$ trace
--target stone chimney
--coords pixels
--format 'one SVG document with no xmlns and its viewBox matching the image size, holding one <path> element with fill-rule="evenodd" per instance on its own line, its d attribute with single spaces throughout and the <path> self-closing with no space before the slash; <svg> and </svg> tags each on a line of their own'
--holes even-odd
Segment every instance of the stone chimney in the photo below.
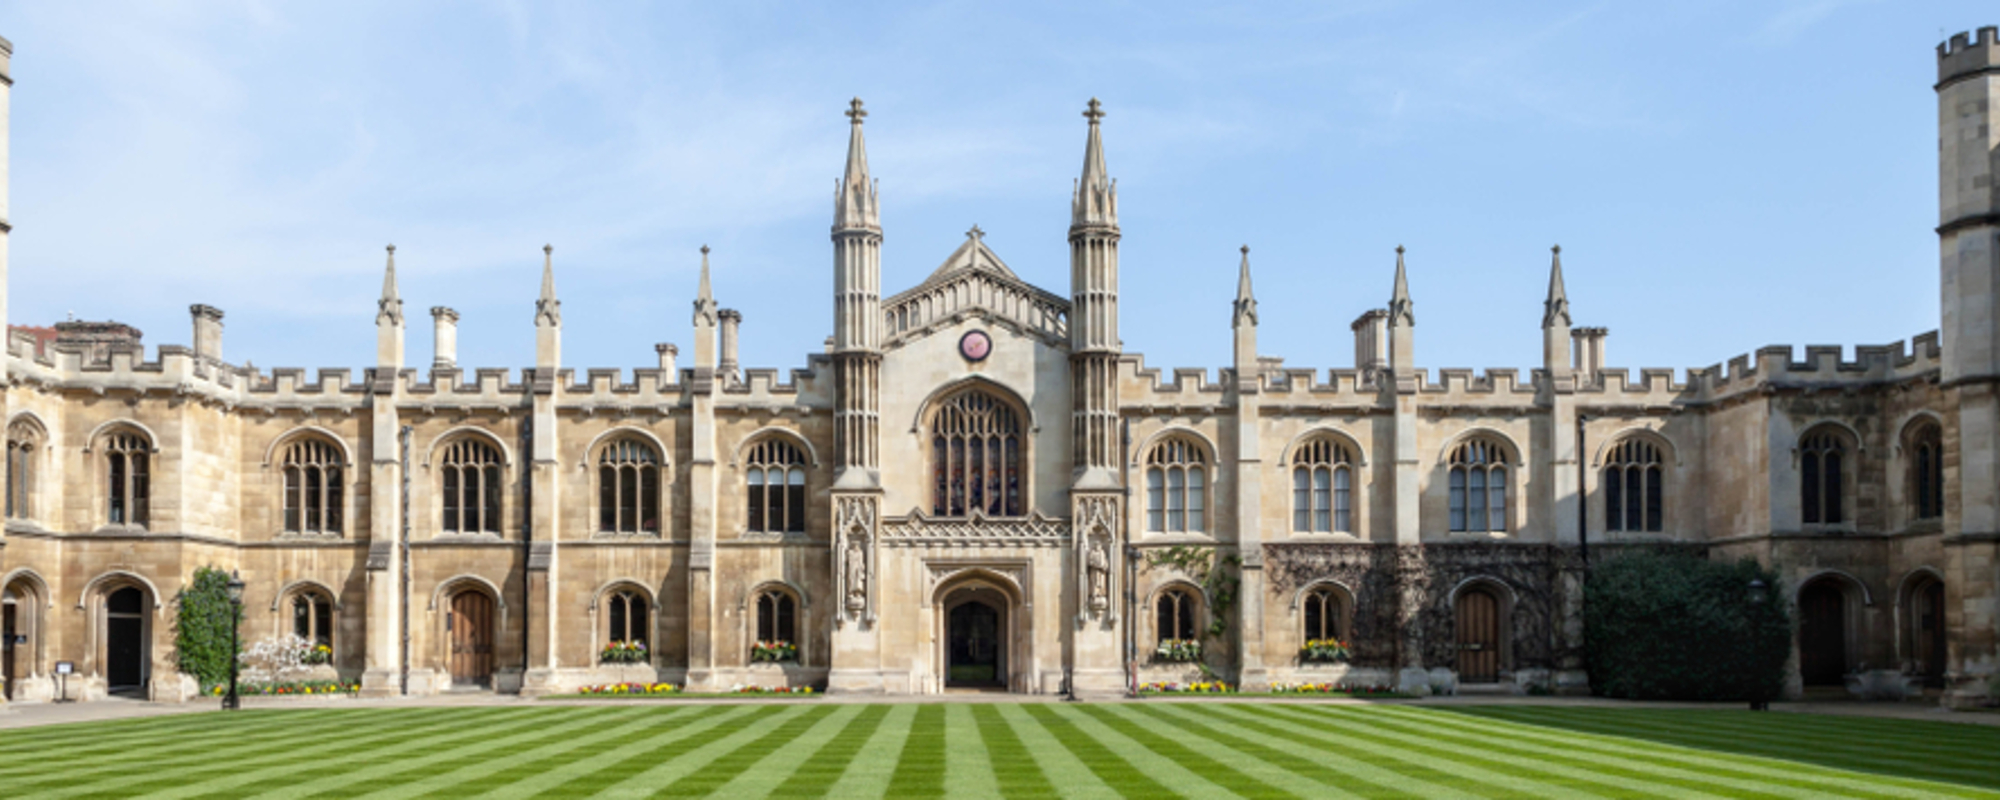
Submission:
<svg viewBox="0 0 2000 800">
<path fill-rule="evenodd" d="M 1388 312 L 1382 309 L 1372 309 L 1364 313 L 1351 324 L 1354 337 L 1356 370 L 1363 373 L 1388 367 L 1388 339 L 1386 335 Z"/>
<path fill-rule="evenodd" d="M 190 307 L 193 326 L 193 349 L 196 356 L 204 360 L 221 361 L 222 355 L 223 311 L 214 307 L 202 304 L 195 304 Z"/>
<path fill-rule="evenodd" d="M 1608 329 L 1601 327 L 1579 327 L 1572 330 L 1574 373 L 1579 384 L 1595 385 L 1599 383 L 1604 365 L 1604 350 Z"/>
<path fill-rule="evenodd" d="M 718 314 L 720 321 L 720 353 L 717 374 L 732 382 L 737 379 L 738 359 L 738 334 L 743 315 L 735 309 L 721 309 Z"/>
<path fill-rule="evenodd" d="M 460 317 L 459 313 L 449 307 L 438 306 L 430 308 L 434 321 L 434 352 L 433 369 L 456 369 L 457 331 L 457 323 Z"/>
<path fill-rule="evenodd" d="M 662 374 L 663 379 L 669 382 L 677 381 L 678 377 L 677 359 L 678 353 L 677 345 L 670 343 L 657 343 L 655 347 L 658 358 L 659 369 Z"/>
</svg>

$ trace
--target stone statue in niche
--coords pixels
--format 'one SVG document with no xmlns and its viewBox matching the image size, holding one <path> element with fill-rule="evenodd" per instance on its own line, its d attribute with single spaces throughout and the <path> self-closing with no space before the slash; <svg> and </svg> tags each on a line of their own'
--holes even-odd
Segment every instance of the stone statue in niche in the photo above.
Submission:
<svg viewBox="0 0 2000 800">
<path fill-rule="evenodd" d="M 867 586 L 867 568 L 865 551 L 859 537 L 850 536 L 845 555 L 845 573 L 847 597 L 846 606 L 850 612 L 859 613 L 866 606 Z"/>
<path fill-rule="evenodd" d="M 1087 559 L 1087 566 L 1090 590 L 1090 605 L 1093 611 L 1102 613 L 1108 606 L 1108 585 L 1109 569 L 1108 558 L 1105 551 L 1108 545 L 1104 540 L 1098 539 L 1088 548 Z"/>
</svg>

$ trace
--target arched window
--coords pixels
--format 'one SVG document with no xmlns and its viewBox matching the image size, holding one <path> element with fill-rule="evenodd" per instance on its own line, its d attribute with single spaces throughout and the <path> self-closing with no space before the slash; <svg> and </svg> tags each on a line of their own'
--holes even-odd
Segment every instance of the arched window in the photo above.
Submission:
<svg viewBox="0 0 2000 800">
<path fill-rule="evenodd" d="M 498 450 L 482 439 L 466 435 L 447 445 L 441 460 L 442 530 L 446 533 L 498 533 L 500 529 L 502 480 L 501 459 Z"/>
<path fill-rule="evenodd" d="M 1612 531 L 1655 532 L 1663 531 L 1663 476 L 1661 452 L 1656 445 L 1643 439 L 1632 438 L 1618 443 L 1611 449 L 1604 468 L 1605 530 Z"/>
<path fill-rule="evenodd" d="M 625 589 L 610 592 L 606 597 L 607 642 L 648 644 L 650 640 L 649 629 L 649 608 L 645 597 L 636 591 Z"/>
<path fill-rule="evenodd" d="M 658 455 L 652 447 L 635 439 L 621 439 L 610 443 L 601 450 L 598 459 L 599 501 L 599 531 L 609 533 L 641 533 L 656 534 L 660 532 L 660 468 Z"/>
<path fill-rule="evenodd" d="M 1911 487 L 1917 519 L 1936 519 L 1942 516 L 1944 495 L 1943 478 L 1943 446 L 1941 429 L 1937 424 L 1926 422 L 1913 432 L 1908 450 L 1911 455 Z"/>
<path fill-rule="evenodd" d="M 1451 453 L 1448 479 L 1450 530 L 1456 532 L 1482 532 L 1503 533 L 1508 530 L 1507 511 L 1508 477 L 1506 451 L 1497 443 L 1483 439 L 1471 439 L 1458 445 Z"/>
<path fill-rule="evenodd" d="M 1800 441 L 1799 449 L 1801 476 L 1801 502 L 1804 524 L 1836 524 L 1843 521 L 1843 473 L 1846 448 L 1845 439 L 1837 434 L 1823 430 L 1808 435 Z"/>
<path fill-rule="evenodd" d="M 968 387 L 940 401 L 930 423 L 933 479 L 933 515 L 959 518 L 975 511 L 988 516 L 1021 516 L 1022 512 L 1021 468 L 1023 441 L 1019 413 L 1007 402 L 983 390 Z"/>
<path fill-rule="evenodd" d="M 1205 530 L 1206 451 L 1201 445 L 1188 439 L 1176 437 L 1167 439 L 1155 445 L 1146 456 L 1147 506 L 1147 529 L 1151 531 L 1172 532 L 1201 532 Z"/>
<path fill-rule="evenodd" d="M 283 500 L 284 521 L 283 530 L 291 533 L 339 535 L 342 531 L 343 480 L 341 451 L 331 443 L 318 438 L 299 438 L 286 447 L 282 461 L 284 479 Z"/>
<path fill-rule="evenodd" d="M 747 530 L 751 532 L 804 532 L 806 507 L 804 455 L 793 443 L 778 437 L 767 437 L 750 448 L 745 459 L 748 502 Z"/>
<path fill-rule="evenodd" d="M 35 468 L 35 459 L 42 447 L 40 429 L 25 420 L 20 420 L 9 425 L 7 430 L 6 453 L 7 484 L 5 502 L 6 517 L 10 519 L 30 519 L 34 514 L 33 503 Z"/>
<path fill-rule="evenodd" d="M 105 436 L 103 443 L 107 482 L 107 519 L 110 524 L 142 527 L 148 524 L 150 488 L 150 441 L 136 432 L 122 431 Z"/>
<path fill-rule="evenodd" d="M 1161 592 L 1156 599 L 1156 637 L 1160 640 L 1194 641 L 1197 637 L 1196 620 L 1199 601 L 1193 592 L 1183 587 L 1172 587 Z"/>
<path fill-rule="evenodd" d="M 291 605 L 292 613 L 292 633 L 300 639 L 318 645 L 324 645 L 331 649 L 333 641 L 333 602 L 319 591 L 305 590 L 294 594 Z"/>
<path fill-rule="evenodd" d="M 756 602 L 757 642 L 782 642 L 796 644 L 796 599 L 788 592 L 775 588 L 759 592 Z"/>
<path fill-rule="evenodd" d="M 1303 603 L 1303 622 L 1302 641 L 1308 641 L 1330 639 L 1346 641 L 1344 604 L 1340 593 L 1331 587 L 1322 586 L 1307 593 Z"/>
<path fill-rule="evenodd" d="M 1301 443 L 1293 456 L 1293 528 L 1300 532 L 1352 532 L 1352 492 L 1353 474 L 1351 453 L 1345 445 L 1329 437 L 1320 437 Z"/>
</svg>

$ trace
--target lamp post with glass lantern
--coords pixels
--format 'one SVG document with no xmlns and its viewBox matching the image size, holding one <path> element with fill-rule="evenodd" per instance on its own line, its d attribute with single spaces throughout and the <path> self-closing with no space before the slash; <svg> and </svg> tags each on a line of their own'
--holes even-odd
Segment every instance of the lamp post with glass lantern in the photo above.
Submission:
<svg viewBox="0 0 2000 800">
<path fill-rule="evenodd" d="M 225 584 L 231 608 L 231 656 L 229 664 L 229 689 L 222 706 L 224 710 L 235 710 L 240 708 L 240 697 L 238 693 L 238 675 L 240 655 L 239 623 L 242 613 L 242 599 L 245 585 L 236 571 L 232 570 L 231 579 Z"/>
<path fill-rule="evenodd" d="M 1755 578 L 1748 584 L 1749 630 L 1751 640 L 1753 663 L 1757 658 L 1757 650 L 1761 643 L 1758 633 L 1763 605 L 1766 601 L 1767 584 L 1759 578 Z M 1762 695 L 1761 676 L 1753 675 L 1750 689 L 1749 708 L 1753 711 L 1768 711 L 1768 702 Z"/>
</svg>

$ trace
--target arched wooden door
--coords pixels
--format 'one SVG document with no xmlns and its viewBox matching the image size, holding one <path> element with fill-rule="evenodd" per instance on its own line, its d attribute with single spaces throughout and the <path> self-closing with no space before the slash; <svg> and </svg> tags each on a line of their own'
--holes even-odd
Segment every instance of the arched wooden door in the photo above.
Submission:
<svg viewBox="0 0 2000 800">
<path fill-rule="evenodd" d="M 1456 640 L 1458 651 L 1458 680 L 1462 683 L 1493 683 L 1498 681 L 1501 651 L 1500 638 L 1500 603 L 1492 592 L 1482 587 L 1473 587 L 1462 592 L 1457 600 L 1456 619 Z"/>
<path fill-rule="evenodd" d="M 1944 585 L 1941 581 L 1931 580 L 1912 593 L 1909 626 L 1913 639 L 1913 657 L 1917 671 L 1922 677 L 1926 688 L 1942 688 L 1944 684 L 1946 648 L 1944 612 L 1945 608 Z"/>
<path fill-rule="evenodd" d="M 490 686 L 494 667 L 493 644 L 493 602 L 487 595 L 474 589 L 454 594 L 446 621 L 450 650 L 450 670 L 453 684 L 457 686 Z"/>
<path fill-rule="evenodd" d="M 1823 581 L 1808 585 L 1799 595 L 1800 623 L 1799 642 L 1801 680 L 1807 686 L 1843 684 L 1846 670 L 1846 643 L 1845 598 L 1837 587 Z"/>
<path fill-rule="evenodd" d="M 145 595 L 139 588 L 128 586 L 109 593 L 106 599 L 105 655 L 107 688 L 115 692 L 132 692 L 144 689 L 147 642 L 145 636 Z"/>
</svg>

